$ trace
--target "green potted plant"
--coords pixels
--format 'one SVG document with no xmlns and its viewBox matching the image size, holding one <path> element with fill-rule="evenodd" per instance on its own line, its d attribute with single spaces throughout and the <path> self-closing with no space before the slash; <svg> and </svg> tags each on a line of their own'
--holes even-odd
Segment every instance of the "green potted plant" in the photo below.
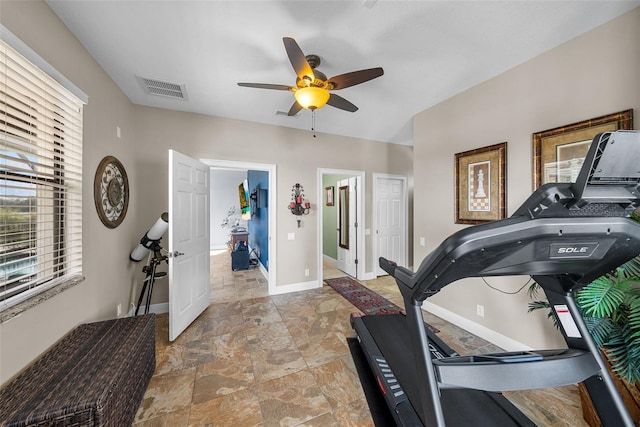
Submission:
<svg viewBox="0 0 640 427">
<path fill-rule="evenodd" d="M 624 264 L 613 271 L 595 280 L 576 292 L 576 302 L 582 314 L 588 329 L 610 365 L 620 392 L 637 425 L 640 420 L 640 393 L 638 389 L 640 382 L 640 256 Z M 550 309 L 549 303 L 540 299 L 529 303 L 529 312 L 545 308 L 549 309 L 548 317 L 559 327 L 554 311 Z M 581 397 L 586 420 L 592 425 L 599 425 L 599 420 L 593 420 L 596 411 L 585 408 L 585 404 L 591 405 L 581 386 Z M 529 296 L 535 300 L 540 288 L 535 282 L 529 289 Z"/>
<path fill-rule="evenodd" d="M 595 280 L 580 290 L 576 296 L 577 303 L 582 311 L 589 330 L 597 345 L 604 350 L 612 365 L 613 371 L 621 378 L 630 383 L 640 384 L 640 258 L 635 258 L 613 272 Z"/>
</svg>

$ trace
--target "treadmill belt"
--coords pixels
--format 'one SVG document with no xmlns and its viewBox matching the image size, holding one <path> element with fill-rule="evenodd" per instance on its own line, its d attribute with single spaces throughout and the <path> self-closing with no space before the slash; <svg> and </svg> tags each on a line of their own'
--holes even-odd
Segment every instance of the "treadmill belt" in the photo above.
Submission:
<svg viewBox="0 0 640 427">
<path fill-rule="evenodd" d="M 459 389 L 441 389 L 441 399 L 445 420 L 448 426 L 532 426 L 536 426 L 501 394 L 477 390 Z M 409 400 L 424 424 L 421 402 L 419 396 L 421 384 L 418 384 L 415 372 L 415 362 L 409 333 L 405 325 L 405 318 L 402 314 L 392 315 L 365 316 L 361 318 L 369 331 L 374 338 L 378 347 L 391 367 L 396 377 L 407 395 Z"/>
<path fill-rule="evenodd" d="M 352 355 L 361 384 L 371 413 L 372 418 L 376 427 L 385 427 L 394 425 L 394 419 L 381 393 L 380 393 L 378 384 L 368 364 L 364 353 L 356 338 L 347 338 L 347 342 Z"/>
</svg>

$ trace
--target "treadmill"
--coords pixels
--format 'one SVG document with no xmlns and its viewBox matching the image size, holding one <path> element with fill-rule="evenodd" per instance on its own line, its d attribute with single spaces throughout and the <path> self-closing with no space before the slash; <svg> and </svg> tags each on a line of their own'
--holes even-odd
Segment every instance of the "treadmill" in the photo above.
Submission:
<svg viewBox="0 0 640 427">
<path fill-rule="evenodd" d="M 406 315 L 351 316 L 351 323 L 372 375 L 395 423 L 402 426 L 535 426 L 502 395 L 501 391 L 543 388 L 584 382 L 604 426 L 634 426 L 633 422 L 589 333 L 572 297 L 576 290 L 640 254 L 640 224 L 629 217 L 640 204 L 640 131 L 616 131 L 598 134 L 594 139 L 575 183 L 549 183 L 538 188 L 511 217 L 466 228 L 450 236 L 426 257 L 415 272 L 380 257 L 380 266 L 395 279 L 403 297 Z M 506 275 L 528 275 L 540 285 L 560 321 L 562 333 L 567 345 L 565 349 L 498 353 L 462 356 L 449 352 L 443 357 L 433 357 L 434 335 L 425 327 L 421 309 L 423 301 L 461 278 Z"/>
</svg>

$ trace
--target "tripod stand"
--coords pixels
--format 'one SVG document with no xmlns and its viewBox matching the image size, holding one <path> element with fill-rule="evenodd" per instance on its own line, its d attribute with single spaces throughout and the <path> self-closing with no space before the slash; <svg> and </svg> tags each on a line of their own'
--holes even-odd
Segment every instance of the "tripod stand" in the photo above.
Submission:
<svg viewBox="0 0 640 427">
<path fill-rule="evenodd" d="M 156 269 L 159 264 L 163 261 L 167 262 L 168 256 L 162 254 L 162 248 L 158 240 L 154 241 L 151 241 L 149 248 L 153 255 L 149 257 L 149 261 L 143 268 L 143 272 L 147 274 L 143 282 L 143 286 L 139 297 L 135 313 L 136 317 L 137 316 L 146 290 L 147 292 L 145 314 L 149 313 L 151 298 L 154 283 L 157 277 L 158 278 L 166 276 L 166 272 L 157 272 Z"/>
</svg>

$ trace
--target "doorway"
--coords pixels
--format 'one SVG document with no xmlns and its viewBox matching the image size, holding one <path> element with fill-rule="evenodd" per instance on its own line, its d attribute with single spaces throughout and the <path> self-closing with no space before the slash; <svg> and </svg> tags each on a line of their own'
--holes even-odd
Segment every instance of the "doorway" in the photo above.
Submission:
<svg viewBox="0 0 640 427">
<path fill-rule="evenodd" d="M 372 243 L 373 247 L 374 270 L 376 276 L 387 275 L 385 271 L 381 269 L 377 261 L 380 256 L 394 261 L 399 265 L 407 267 L 408 255 L 408 200 L 407 177 L 402 175 L 383 174 L 373 173 L 373 220 L 374 238 Z"/>
<path fill-rule="evenodd" d="M 352 178 L 359 183 L 350 194 L 349 203 L 349 244 L 344 246 L 349 246 L 350 255 L 354 268 L 351 275 L 359 279 L 365 279 L 365 265 L 366 253 L 364 241 L 364 232 L 362 225 L 364 224 L 365 172 L 361 171 L 330 169 L 318 169 L 318 190 L 319 198 L 318 202 L 320 217 L 318 222 L 319 250 L 318 265 L 319 279 L 321 284 L 324 278 L 323 267 L 326 261 L 334 266 L 338 265 L 338 254 L 340 229 L 338 219 L 338 212 L 340 192 L 340 181 Z M 329 202 L 330 194 L 334 195 Z"/>
<path fill-rule="evenodd" d="M 267 274 L 268 282 L 268 295 L 274 294 L 276 283 L 277 274 L 276 269 L 276 244 L 275 221 L 275 215 L 272 207 L 275 206 L 276 172 L 276 166 L 271 164 L 265 164 L 248 162 L 211 159 L 200 159 L 201 162 L 212 168 L 233 171 L 262 171 L 268 173 L 268 191 L 266 191 L 267 207 L 269 212 L 268 219 L 268 242 L 267 244 L 269 257 Z M 211 227 L 219 227 L 219 223 L 213 223 Z"/>
</svg>

